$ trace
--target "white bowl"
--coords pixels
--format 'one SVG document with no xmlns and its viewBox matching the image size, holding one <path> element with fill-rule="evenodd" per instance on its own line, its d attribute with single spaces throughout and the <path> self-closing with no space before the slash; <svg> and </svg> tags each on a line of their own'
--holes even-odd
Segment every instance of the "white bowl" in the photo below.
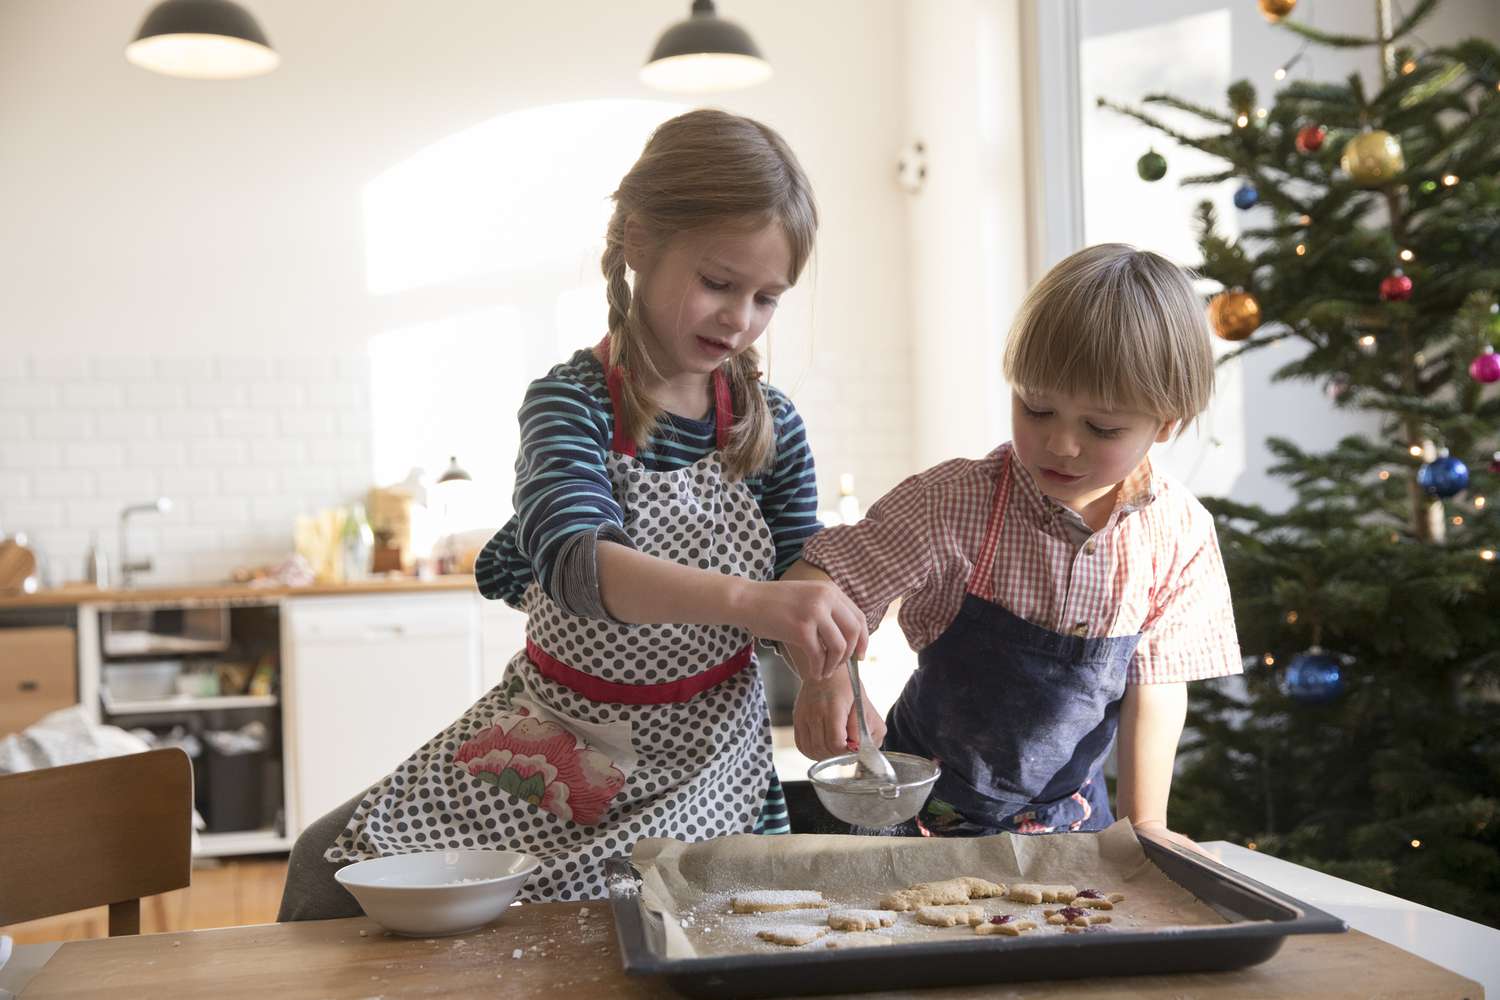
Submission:
<svg viewBox="0 0 1500 1000">
<path fill-rule="evenodd" d="M 367 860 L 336 870 L 335 879 L 353 894 L 368 916 L 392 932 L 410 936 L 437 936 L 458 934 L 481 926 L 501 916 L 541 862 L 529 855 L 515 852 L 477 849 L 422 852 Z"/>
</svg>

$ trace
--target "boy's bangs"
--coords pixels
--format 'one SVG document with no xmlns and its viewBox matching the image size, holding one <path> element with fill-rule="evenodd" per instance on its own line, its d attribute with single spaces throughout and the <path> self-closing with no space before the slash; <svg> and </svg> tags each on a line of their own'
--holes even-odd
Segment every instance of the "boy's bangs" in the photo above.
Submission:
<svg viewBox="0 0 1500 1000">
<path fill-rule="evenodd" d="M 1170 395 L 1150 359 L 1142 356 L 1140 329 L 1135 324 L 1145 318 L 1125 319 L 1118 310 L 1066 308 L 1074 303 L 1066 301 L 1056 304 L 1043 315 L 1037 310 L 1027 317 L 1029 328 L 1018 332 L 1007 366 L 1006 378 L 1017 388 L 1036 392 L 1088 397 L 1105 411 L 1146 413 L 1166 419 L 1176 416 Z"/>
</svg>

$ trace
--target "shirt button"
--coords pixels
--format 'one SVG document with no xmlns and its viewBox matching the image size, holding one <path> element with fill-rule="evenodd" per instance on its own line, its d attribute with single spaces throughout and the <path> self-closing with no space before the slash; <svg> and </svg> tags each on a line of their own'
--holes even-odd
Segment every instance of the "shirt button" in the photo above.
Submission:
<svg viewBox="0 0 1500 1000">
<path fill-rule="evenodd" d="M 1090 542 L 1084 545 L 1083 551 L 1085 555 L 1093 555 L 1095 551 L 1096 547 L 1095 543 Z"/>
<path fill-rule="evenodd" d="M 1088 632 L 1088 623 L 1084 621 L 1076 624 L 1072 630 L 1072 634 L 1077 637 L 1086 637 Z"/>
</svg>

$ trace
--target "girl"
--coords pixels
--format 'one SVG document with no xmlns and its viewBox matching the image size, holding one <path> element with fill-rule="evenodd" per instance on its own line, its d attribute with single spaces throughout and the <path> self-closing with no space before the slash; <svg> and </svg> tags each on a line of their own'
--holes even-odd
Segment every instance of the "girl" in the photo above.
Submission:
<svg viewBox="0 0 1500 1000">
<path fill-rule="evenodd" d="M 1154 469 L 1147 453 L 1195 420 L 1210 400 L 1214 366 L 1205 314 L 1186 272 L 1155 254 L 1111 243 L 1088 248 L 1059 263 L 1026 298 L 1006 347 L 1004 375 L 1012 387 L 1013 438 L 979 461 L 953 460 L 909 478 L 871 507 L 863 522 L 819 534 L 788 578 L 833 579 L 877 623 L 892 600 L 904 599 L 898 620 L 920 663 L 888 717 L 885 747 L 940 759 L 945 769 L 918 821 L 923 833 L 970 834 L 1102 829 L 1114 821 L 1101 767 L 1119 733 L 1118 811 L 1140 830 L 1177 840 L 1166 828 L 1168 791 L 1186 707 L 1186 682 L 1241 672 L 1230 596 L 1211 515 L 1182 485 Z M 842 752 L 852 698 L 846 678 L 821 664 L 797 667 L 805 679 L 796 710 L 798 746 L 811 757 Z"/>
<path fill-rule="evenodd" d="M 532 901 L 602 897 L 601 861 L 649 835 L 698 840 L 729 833 L 787 831 L 786 811 L 771 759 L 767 707 L 751 644 L 753 636 L 784 641 L 834 663 L 863 648 L 866 627 L 857 608 L 827 582 L 775 582 L 817 528 L 814 468 L 801 419 L 785 396 L 760 381 L 755 346 L 811 251 L 818 219 L 807 178 L 781 136 L 758 122 L 720 112 L 694 111 L 660 125 L 617 190 L 602 263 L 609 306 L 608 335 L 532 384 L 522 405 L 515 516 L 485 547 L 474 568 L 480 591 L 527 612 L 527 646 L 511 660 L 499 685 L 377 785 L 303 834 L 293 853 L 281 920 L 360 912 L 331 876 L 338 864 L 369 857 L 443 848 L 484 847 L 524 850 L 543 862 L 521 897 Z"/>
</svg>

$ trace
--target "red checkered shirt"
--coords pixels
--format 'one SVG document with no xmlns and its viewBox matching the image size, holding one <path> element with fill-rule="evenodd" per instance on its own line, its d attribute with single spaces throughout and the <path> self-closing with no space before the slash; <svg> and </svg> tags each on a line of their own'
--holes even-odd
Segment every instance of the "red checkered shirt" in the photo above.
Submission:
<svg viewBox="0 0 1500 1000">
<path fill-rule="evenodd" d="M 1180 682 L 1239 673 L 1242 668 L 1229 591 L 1211 514 L 1180 484 L 1154 473 L 1148 458 L 1124 481 L 1107 524 L 1078 547 L 1070 539 L 1059 504 L 1042 494 L 1023 466 L 1015 462 L 992 570 L 993 599 L 1013 613 L 1051 631 L 1086 637 L 1142 635 L 1129 669 L 1128 683 Z M 898 620 L 912 648 L 919 651 L 936 639 L 956 617 L 984 540 L 988 517 L 1010 445 L 1004 444 L 981 460 L 954 459 L 907 479 L 873 505 L 858 524 L 825 529 L 808 542 L 801 557 L 824 571 L 862 608 L 873 630 L 894 600 L 902 599 Z"/>
</svg>

